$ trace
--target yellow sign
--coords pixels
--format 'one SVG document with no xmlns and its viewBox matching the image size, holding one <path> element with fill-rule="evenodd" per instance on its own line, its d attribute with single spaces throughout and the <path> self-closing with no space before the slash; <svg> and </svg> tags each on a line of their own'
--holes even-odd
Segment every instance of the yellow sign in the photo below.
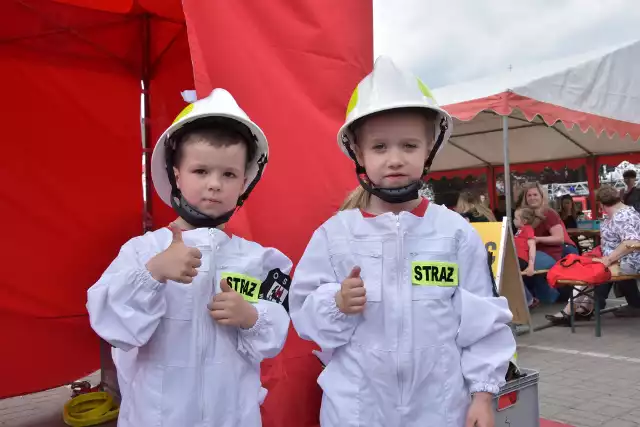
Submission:
<svg viewBox="0 0 640 427">
<path fill-rule="evenodd" d="M 502 222 L 472 223 L 484 243 L 487 250 L 491 255 L 491 267 L 495 280 L 498 293 L 507 299 L 513 316 L 513 324 L 529 324 L 531 332 L 532 327 L 530 314 L 527 306 L 519 264 L 513 240 L 512 231 L 506 217 Z"/>
<path fill-rule="evenodd" d="M 261 282 L 257 279 L 246 275 L 234 273 L 222 273 L 222 279 L 225 279 L 230 287 L 242 295 L 245 300 L 252 303 L 258 302 Z"/>
<path fill-rule="evenodd" d="M 411 265 L 412 275 L 412 284 L 418 286 L 434 286 L 453 287 L 458 286 L 458 265 L 454 263 L 433 261 L 413 261 Z"/>
<path fill-rule="evenodd" d="M 498 222 L 484 222 L 480 223 L 472 223 L 472 226 L 476 229 L 485 245 L 486 250 L 491 254 L 491 266 L 497 284 L 499 282 L 500 271 L 498 269 L 498 261 L 502 243 L 502 237 L 503 233 L 502 228 L 502 223 Z"/>
</svg>

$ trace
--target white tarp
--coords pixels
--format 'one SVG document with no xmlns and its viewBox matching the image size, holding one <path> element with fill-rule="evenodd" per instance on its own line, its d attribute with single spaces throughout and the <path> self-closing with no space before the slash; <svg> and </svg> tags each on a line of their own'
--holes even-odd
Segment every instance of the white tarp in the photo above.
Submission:
<svg viewBox="0 0 640 427">
<path fill-rule="evenodd" d="M 503 152 L 502 115 L 509 115 L 509 163 L 527 163 L 599 155 L 640 151 L 640 70 L 640 41 L 631 43 L 521 69 L 516 69 L 491 77 L 433 90 L 436 100 L 455 117 L 453 138 L 434 163 L 432 170 L 451 170 L 504 164 Z"/>
</svg>

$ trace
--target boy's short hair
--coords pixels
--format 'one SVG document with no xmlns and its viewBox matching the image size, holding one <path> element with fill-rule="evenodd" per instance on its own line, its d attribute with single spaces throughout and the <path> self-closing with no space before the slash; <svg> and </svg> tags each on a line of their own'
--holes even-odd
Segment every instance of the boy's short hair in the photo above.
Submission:
<svg viewBox="0 0 640 427">
<path fill-rule="evenodd" d="M 173 166 L 178 167 L 182 161 L 184 145 L 197 142 L 203 142 L 213 146 L 230 146 L 238 144 L 244 144 L 246 148 L 246 164 L 248 165 L 255 158 L 257 150 L 257 146 L 248 128 L 235 120 L 222 117 L 205 117 L 186 124 L 174 133 L 171 138 L 175 146 L 175 153 L 173 157 Z"/>
<path fill-rule="evenodd" d="M 598 190 L 596 194 L 596 200 L 606 207 L 610 207 L 622 201 L 621 196 L 619 191 L 610 185 L 602 185 Z"/>
<path fill-rule="evenodd" d="M 623 179 L 629 179 L 627 178 L 635 179 L 637 175 L 635 170 L 629 169 L 631 170 L 626 170 L 623 174 Z"/>
</svg>

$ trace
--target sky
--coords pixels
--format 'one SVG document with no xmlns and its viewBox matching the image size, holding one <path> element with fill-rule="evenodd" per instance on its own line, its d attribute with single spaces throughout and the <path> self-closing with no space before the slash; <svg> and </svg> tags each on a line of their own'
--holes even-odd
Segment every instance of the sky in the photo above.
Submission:
<svg viewBox="0 0 640 427">
<path fill-rule="evenodd" d="M 546 60 L 551 60 L 640 39 L 640 0 L 383 0 L 374 0 L 374 55 L 391 55 L 401 66 L 408 67 L 433 89 L 506 71 L 511 67 L 515 68 Z"/>
</svg>

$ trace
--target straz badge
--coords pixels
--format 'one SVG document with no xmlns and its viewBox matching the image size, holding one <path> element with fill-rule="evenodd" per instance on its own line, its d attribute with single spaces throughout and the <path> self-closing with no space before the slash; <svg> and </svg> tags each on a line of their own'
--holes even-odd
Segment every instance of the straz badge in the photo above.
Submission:
<svg viewBox="0 0 640 427">
<path fill-rule="evenodd" d="M 435 261 L 413 261 L 411 264 L 412 284 L 415 286 L 430 286 L 453 287 L 458 286 L 458 266 L 456 263 Z"/>
<path fill-rule="evenodd" d="M 222 273 L 222 279 L 226 280 L 228 285 L 237 292 L 241 294 L 245 300 L 251 303 L 255 303 L 258 302 L 261 282 L 257 279 L 246 275 L 234 273 Z"/>
</svg>

